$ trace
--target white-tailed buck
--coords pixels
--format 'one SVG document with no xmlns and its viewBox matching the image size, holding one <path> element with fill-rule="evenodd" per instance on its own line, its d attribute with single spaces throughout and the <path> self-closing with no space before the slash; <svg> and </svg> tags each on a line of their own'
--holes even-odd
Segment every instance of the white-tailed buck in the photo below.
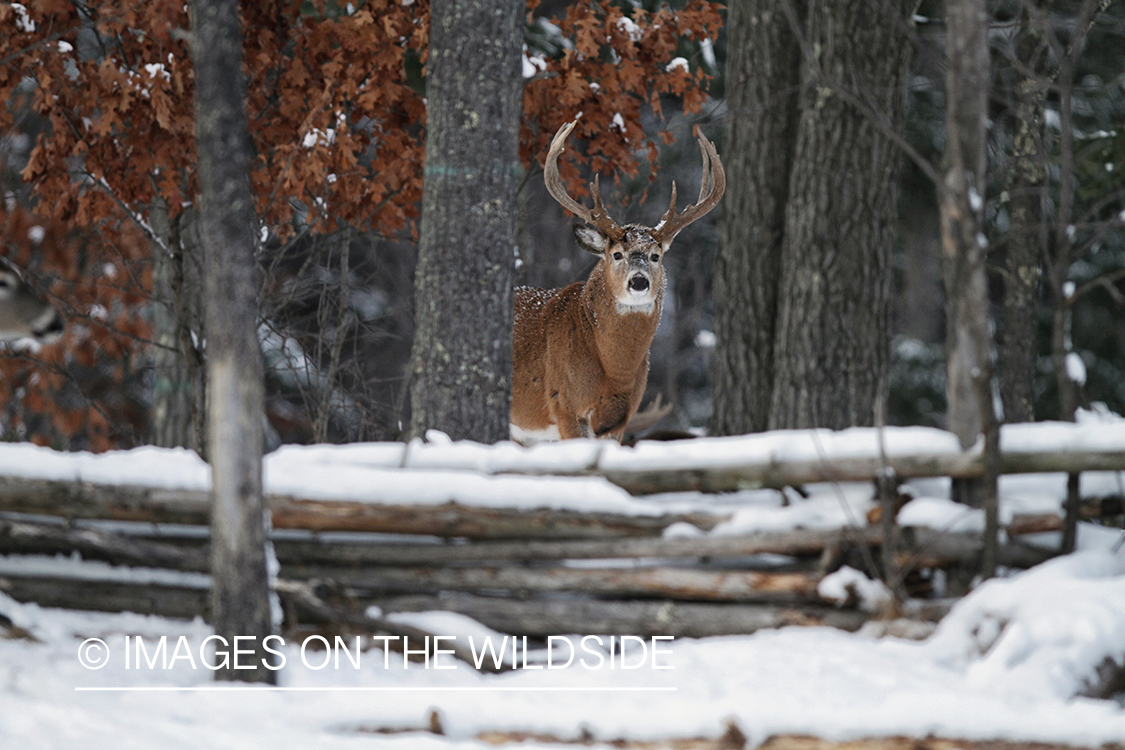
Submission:
<svg viewBox="0 0 1125 750">
<path fill-rule="evenodd" d="M 575 122 L 560 127 L 550 146 L 545 165 L 545 185 L 557 202 L 591 226 L 579 225 L 573 229 L 579 247 L 601 258 L 584 282 L 577 282 L 561 289 L 518 288 L 515 292 L 514 312 L 511 438 L 524 444 L 553 439 L 608 437 L 619 441 L 640 403 L 647 383 L 650 347 L 660 319 L 665 281 L 663 258 L 678 232 L 716 207 L 725 189 L 725 174 L 713 144 L 700 134 L 703 167 L 698 202 L 677 214 L 674 181 L 669 209 L 654 228 L 635 224 L 619 225 L 606 213 L 597 176 L 590 186 L 594 205 L 590 209 L 569 197 L 558 173 L 557 159 Z"/>
<path fill-rule="evenodd" d="M 34 294 L 24 283 L 14 270 L 0 267 L 0 341 L 9 341 L 24 338 L 32 338 L 43 343 L 48 343 L 58 338 L 64 328 L 63 320 L 57 310 Z"/>
</svg>

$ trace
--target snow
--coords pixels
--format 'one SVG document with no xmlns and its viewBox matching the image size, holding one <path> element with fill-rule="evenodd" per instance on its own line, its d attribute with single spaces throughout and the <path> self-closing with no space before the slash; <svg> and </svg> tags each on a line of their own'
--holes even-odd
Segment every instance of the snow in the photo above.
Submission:
<svg viewBox="0 0 1125 750">
<path fill-rule="evenodd" d="M 1087 374 L 1086 366 L 1081 356 L 1075 352 L 1070 352 L 1066 354 L 1065 362 L 1068 378 L 1079 385 L 1085 385 Z"/>
<path fill-rule="evenodd" d="M 947 498 L 920 497 L 910 501 L 903 506 L 896 518 L 901 526 L 917 526 L 952 532 L 979 532 L 984 530 L 984 514 L 983 510 L 957 503 Z"/>
<path fill-rule="evenodd" d="M 633 21 L 627 17 L 623 16 L 616 21 L 617 27 L 629 37 L 632 42 L 637 42 L 643 37 L 643 32 L 639 26 Z"/>
<path fill-rule="evenodd" d="M 373 647 L 353 662 L 302 646 L 300 636 L 286 635 L 278 689 L 216 686 L 203 660 L 215 657 L 203 644 L 213 631 L 202 621 L 50 609 L 0 596 L 0 613 L 35 639 L 0 638 L 0 747 L 45 749 L 334 748 L 485 750 L 480 732 L 527 732 L 575 741 L 587 733 L 600 742 L 720 736 L 731 719 L 754 745 L 777 733 L 796 733 L 838 740 L 899 735 L 1051 742 L 1093 746 L 1125 738 L 1125 705 L 1084 696 L 1105 660 L 1125 661 L 1125 551 L 1120 530 L 1080 524 L 1078 552 L 1018 574 L 984 583 L 955 605 L 931 637 L 921 642 L 820 628 L 787 628 L 741 636 L 651 642 L 626 639 L 621 663 L 622 633 L 577 633 L 552 645 L 586 650 L 563 669 L 537 644 L 524 645 L 468 618 L 447 612 L 391 613 L 388 618 L 479 648 L 489 637 L 514 671 L 486 676 L 444 654 L 425 666 Z M 488 447 L 432 433 L 425 442 L 283 447 L 265 457 L 266 491 L 299 496 L 417 504 L 457 501 L 491 507 L 548 507 L 644 514 L 691 508 L 731 515 L 710 533 L 681 522 L 665 530 L 669 539 L 753 531 L 864 525 L 873 501 L 870 483 L 809 484 L 803 496 L 791 490 L 746 490 L 715 497 L 687 492 L 639 499 L 594 476 L 535 476 L 539 473 L 732 465 L 752 461 L 816 461 L 878 454 L 959 453 L 956 437 L 936 429 L 898 428 L 885 430 L 795 431 L 625 448 L 609 442 L 579 440 L 524 449 L 510 442 Z M 209 469 L 192 451 L 148 448 L 102 454 L 65 454 L 25 444 L 0 444 L 0 477 L 59 479 L 205 491 Z M 1102 410 L 1078 412 L 1078 422 L 1004 426 L 1002 445 L 1010 451 L 1123 450 L 1125 421 Z M 145 581 L 202 588 L 210 581 L 205 574 L 122 568 L 72 557 L 0 557 L 0 576 L 69 576 L 86 580 Z M 900 512 L 899 523 L 955 530 L 980 529 L 981 513 L 949 502 L 949 479 L 913 479 L 903 488 L 914 497 Z M 1059 511 L 1067 476 L 1053 473 L 1004 476 L 1000 482 L 1001 515 Z M 882 584 L 846 567 L 820 581 L 821 595 L 877 609 L 885 594 Z M 1085 472 L 1080 482 L 1083 495 L 1109 495 L 1125 490 L 1122 472 Z M 153 665 L 124 662 L 127 636 L 132 650 L 140 638 Z M 165 670 L 155 655 L 161 636 L 172 661 Z M 521 750 L 559 747 L 543 739 L 519 743 Z M 423 732 L 435 711 L 445 736 Z M 104 658 L 104 666 L 88 670 L 78 659 Z M 616 662 L 609 662 L 608 635 L 615 635 Z M 1043 543 L 1057 544 L 1058 533 L 1038 535 Z"/>
<path fill-rule="evenodd" d="M 749 490 L 731 494 L 723 505 L 736 508 L 730 519 L 718 524 L 711 533 L 717 536 L 735 536 L 757 531 L 782 531 L 794 529 L 827 529 L 866 525 L 865 513 L 873 504 L 873 493 L 870 483 L 842 483 L 838 485 L 816 484 L 805 486 L 808 498 L 790 497 L 796 493 L 785 493 L 774 490 Z"/>
<path fill-rule="evenodd" d="M 714 50 L 714 46 L 712 41 L 709 37 L 705 37 L 700 40 L 700 47 L 703 58 L 707 66 L 712 69 L 715 69 L 717 65 Z"/>
<path fill-rule="evenodd" d="M 805 463 L 871 458 L 883 452 L 889 458 L 923 454 L 953 456 L 961 453 L 956 436 L 933 428 L 901 427 L 884 429 L 800 430 L 672 442 L 643 442 L 635 448 L 604 440 L 574 440 L 523 447 L 511 442 L 484 445 L 431 432 L 427 442 L 297 446 L 288 444 L 267 455 L 263 461 L 264 485 L 268 494 L 314 499 L 403 505 L 457 503 L 494 508 L 537 508 L 642 515 L 713 510 L 734 515 L 714 532 L 720 534 L 783 528 L 825 528 L 862 524 L 873 494 L 869 482 L 807 485 L 808 498 L 789 497 L 773 490 L 749 490 L 717 496 L 689 492 L 636 498 L 592 472 L 630 472 Z M 28 444 L 0 444 L 0 476 L 206 491 L 210 481 L 210 467 L 191 450 L 148 447 L 99 454 L 59 452 Z M 1004 425 L 1001 440 L 1003 451 L 1013 453 L 1092 451 L 1115 454 L 1125 446 L 1125 420 L 1080 410 L 1077 421 Z M 1066 481 L 1064 473 L 1007 476 L 1001 478 L 1001 497 L 1014 513 L 1057 512 Z M 1087 496 L 1122 492 L 1124 475 L 1112 472 L 1084 472 L 1081 491 Z M 948 497 L 948 480 L 913 480 L 906 485 L 914 497 Z"/>
<path fill-rule="evenodd" d="M 969 683 L 980 688 L 1003 689 L 1025 698 L 1040 699 L 1048 695 L 1064 701 L 1088 689 L 1096 680 L 1096 669 L 1105 658 L 1112 658 L 1119 664 L 1125 664 L 1125 553 L 1086 552 L 1051 560 L 1017 577 L 988 581 L 962 602 L 942 622 L 929 645 L 939 661 L 961 671 Z"/>
<path fill-rule="evenodd" d="M 979 212 L 983 206 L 983 202 L 982 198 L 975 187 L 969 187 L 968 196 L 971 208 L 975 212 Z"/>
<path fill-rule="evenodd" d="M 477 735 L 487 731 L 526 731 L 575 740 L 585 731 L 600 741 L 719 736 L 730 719 L 755 743 L 782 732 L 838 739 L 896 735 L 1053 742 L 1095 746 L 1125 737 L 1125 711 L 1119 703 L 1080 697 L 1106 655 L 1125 655 L 1125 553 L 1093 552 L 1064 557 L 1011 578 L 988 582 L 957 604 L 929 640 L 917 642 L 847 633 L 823 628 L 788 628 L 751 635 L 658 642 L 660 670 L 652 668 L 651 643 L 627 642 L 624 669 L 593 659 L 547 670 L 542 649 L 531 651 L 524 670 L 522 646 L 517 643 L 518 669 L 499 675 L 482 675 L 445 655 L 425 667 L 373 648 L 359 656 L 359 669 L 342 653 L 337 664 L 310 648 L 303 661 L 299 641 L 286 641 L 278 690 L 252 688 L 236 691 L 215 687 L 201 657 L 195 670 L 184 654 L 215 656 L 200 647 L 211 631 L 205 624 L 126 614 L 77 613 L 19 604 L 0 593 L 0 611 L 38 640 L 0 640 L 0 746 L 27 748 L 277 748 L 487 748 Z M 462 616 L 443 612 L 396 616 L 399 621 L 480 645 L 485 637 L 504 637 Z M 104 667 L 94 670 L 81 667 L 77 649 L 89 638 L 102 638 L 109 653 Z M 124 665 L 125 636 L 142 639 L 153 665 Z M 375 733 L 380 729 L 423 729 L 435 710 L 446 735 Z M 179 659 L 163 670 L 154 649 L 162 635 Z M 552 745 L 531 740 L 518 746 L 530 750 Z M 74 688 L 125 688 L 129 691 L 87 691 Z"/>
<path fill-rule="evenodd" d="M 845 565 L 838 570 L 824 577 L 818 584 L 817 591 L 820 596 L 844 606 L 852 597 L 858 599 L 860 608 L 869 612 L 877 612 L 891 600 L 891 593 L 882 581 L 874 580 L 854 568 Z"/>
<path fill-rule="evenodd" d="M 545 58 L 539 54 L 531 55 L 526 44 L 523 46 L 522 65 L 522 76 L 524 79 L 533 77 L 546 69 L 547 65 Z"/>
<path fill-rule="evenodd" d="M 672 72 L 679 69 L 689 73 L 689 65 L 686 59 L 681 57 L 677 57 L 670 61 L 666 67 L 666 72 Z"/>
<path fill-rule="evenodd" d="M 18 29 L 27 33 L 33 33 L 36 28 L 35 22 L 31 19 L 26 7 L 19 3 L 13 3 L 9 6 L 16 12 L 16 25 Z"/>
</svg>

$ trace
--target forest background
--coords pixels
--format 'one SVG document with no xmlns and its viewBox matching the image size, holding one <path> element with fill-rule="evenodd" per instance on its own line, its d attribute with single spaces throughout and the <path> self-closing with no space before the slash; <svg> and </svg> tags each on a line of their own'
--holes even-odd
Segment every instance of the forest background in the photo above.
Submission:
<svg viewBox="0 0 1125 750">
<path fill-rule="evenodd" d="M 719 210 L 684 232 L 669 255 L 670 293 L 653 353 L 649 392 L 675 405 L 664 426 L 726 434 L 771 428 L 873 424 L 882 409 L 887 423 L 945 425 L 945 299 L 936 176 L 945 148 L 945 7 L 936 2 L 753 2 L 559 0 L 529 4 L 524 36 L 518 235 L 512 268 L 515 283 L 559 287 L 584 276 L 592 261 L 572 243 L 569 220 L 542 188 L 541 159 L 557 126 L 582 113 L 574 145 L 560 165 L 575 195 L 596 172 L 608 180 L 617 219 L 654 224 L 667 205 L 672 177 L 691 196 L 699 180 L 694 128 L 716 141 L 732 186 Z M 181 3 L 45 2 L 0 5 L 0 167 L 3 255 L 64 312 L 70 325 L 61 345 L 7 349 L 0 357 L 3 437 L 69 450 L 185 445 L 202 451 L 205 354 L 187 10 Z M 408 431 L 426 105 L 427 1 L 363 3 L 255 3 L 243 8 L 253 186 L 259 221 L 259 336 L 266 372 L 267 443 L 398 439 Z M 1125 413 L 1125 15 L 1122 3 L 1028 1 L 989 3 L 988 177 L 979 208 L 1004 413 L 1009 421 L 1070 417 L 1078 404 Z"/>
</svg>

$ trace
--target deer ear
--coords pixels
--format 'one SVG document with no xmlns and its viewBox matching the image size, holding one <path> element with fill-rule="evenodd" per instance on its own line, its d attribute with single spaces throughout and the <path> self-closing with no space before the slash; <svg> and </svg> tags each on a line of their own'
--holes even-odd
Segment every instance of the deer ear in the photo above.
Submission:
<svg viewBox="0 0 1125 750">
<path fill-rule="evenodd" d="M 588 252 L 599 256 L 603 255 L 606 249 L 608 240 L 607 236 L 597 229 L 593 227 L 585 225 L 576 225 L 573 230 L 578 246 Z"/>
</svg>

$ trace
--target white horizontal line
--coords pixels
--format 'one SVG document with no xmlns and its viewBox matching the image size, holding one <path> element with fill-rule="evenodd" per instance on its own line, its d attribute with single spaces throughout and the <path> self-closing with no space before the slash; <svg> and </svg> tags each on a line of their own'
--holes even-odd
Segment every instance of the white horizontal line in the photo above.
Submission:
<svg viewBox="0 0 1125 750">
<path fill-rule="evenodd" d="M 264 685 L 231 685 L 223 686 L 142 686 L 108 687 L 104 686 L 86 687 L 75 687 L 74 691 L 101 692 L 162 692 L 257 691 L 329 692 L 338 691 L 363 692 L 621 692 L 663 692 L 676 691 L 677 687 L 610 687 L 602 686 L 580 687 L 563 687 L 529 686 L 525 687 L 505 686 L 491 687 L 487 686 L 467 687 L 440 686 L 432 687 L 404 686 L 342 687 L 283 687 Z"/>
</svg>

